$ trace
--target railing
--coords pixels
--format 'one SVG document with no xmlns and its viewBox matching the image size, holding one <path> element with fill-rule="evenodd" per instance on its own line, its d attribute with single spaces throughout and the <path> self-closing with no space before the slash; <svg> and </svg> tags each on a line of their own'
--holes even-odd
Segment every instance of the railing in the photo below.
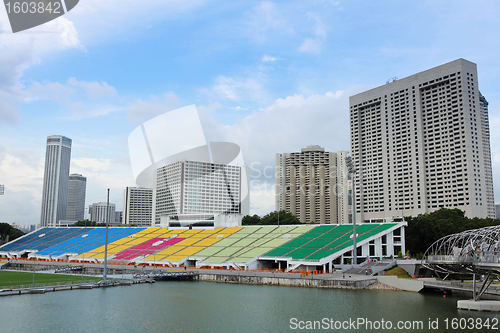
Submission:
<svg viewBox="0 0 500 333">
<path fill-rule="evenodd" d="M 7 291 L 5 290 L 24 289 L 36 288 L 49 287 L 55 287 L 68 286 L 86 284 L 90 284 L 90 283 L 94 284 L 98 282 L 98 280 L 87 280 L 85 279 L 80 281 L 58 282 L 41 283 L 17 285 L 0 286 L 0 290 Z"/>
<path fill-rule="evenodd" d="M 198 276 L 198 272 L 190 271 L 173 271 L 171 272 L 153 272 L 137 273 L 133 275 L 133 278 L 160 278 L 177 277 L 181 277 Z"/>
<path fill-rule="evenodd" d="M 428 263 L 439 262 L 454 262 L 461 263 L 465 262 L 470 263 L 474 262 L 474 257 L 472 256 L 463 256 L 443 255 L 432 255 L 427 257 L 427 261 Z"/>
<path fill-rule="evenodd" d="M 476 264 L 481 263 L 500 263 L 500 252 L 496 251 L 478 251 L 471 255 L 464 256 L 444 255 L 432 255 L 427 257 L 427 263 L 441 262 L 441 263 L 445 262 L 468 263 L 472 263 Z"/>
<path fill-rule="evenodd" d="M 475 255 L 475 262 L 492 263 L 499 263 L 500 261 L 500 253 L 497 251 L 477 251 Z"/>
<path fill-rule="evenodd" d="M 55 268 L 55 273 L 67 272 L 76 271 L 80 271 L 85 267 L 81 266 L 63 266 L 65 267 L 60 267 L 56 269 Z"/>
</svg>

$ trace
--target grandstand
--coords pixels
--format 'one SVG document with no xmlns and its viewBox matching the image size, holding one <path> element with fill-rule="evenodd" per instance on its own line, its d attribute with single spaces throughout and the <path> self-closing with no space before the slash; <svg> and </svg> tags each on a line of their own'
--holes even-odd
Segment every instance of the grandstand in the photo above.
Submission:
<svg viewBox="0 0 500 333">
<path fill-rule="evenodd" d="M 208 228 L 115 227 L 109 227 L 108 232 L 108 244 L 107 257 L 108 261 L 134 265 L 146 264 L 167 267 L 189 266 L 194 267 L 219 267 L 231 269 L 276 268 L 287 270 L 308 269 L 331 271 L 334 264 L 344 264 L 350 262 L 353 246 L 352 225 L 288 225 L 286 226 L 251 226 Z M 105 242 L 105 228 L 93 227 L 70 227 L 68 228 L 43 228 L 15 240 L 0 247 L 0 257 L 7 258 L 53 261 L 86 262 L 104 262 Z M 379 258 L 397 256 L 398 252 L 405 252 L 404 235 L 405 222 L 359 224 L 357 228 L 357 250 L 358 258 Z"/>
</svg>

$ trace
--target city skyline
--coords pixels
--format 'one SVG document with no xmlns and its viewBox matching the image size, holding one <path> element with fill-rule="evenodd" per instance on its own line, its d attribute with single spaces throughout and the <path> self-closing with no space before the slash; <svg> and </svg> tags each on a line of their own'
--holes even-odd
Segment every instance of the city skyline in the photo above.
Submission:
<svg viewBox="0 0 500 333">
<path fill-rule="evenodd" d="M 10 33 L 5 10 L 0 8 L 0 149 L 0 181 L 8 190 L 0 199 L 0 211 L 5 222 L 26 225 L 38 223 L 42 197 L 45 138 L 52 133 L 73 138 L 71 172 L 87 176 L 87 203 L 104 202 L 109 187 L 112 202 L 121 210 L 124 188 L 136 185 L 131 169 L 126 138 L 133 129 L 155 116 L 180 107 L 196 103 L 207 141 L 229 141 L 240 146 L 251 173 L 251 214 L 265 215 L 274 209 L 274 153 L 290 151 L 316 143 L 329 151 L 350 151 L 348 97 L 384 84 L 390 78 L 408 76 L 462 57 L 478 65 L 479 89 L 489 103 L 490 127 L 494 129 L 500 125 L 500 69 L 497 62 L 500 47 L 496 37 L 500 29 L 497 14 L 500 4 L 492 1 L 480 5 L 464 1 L 400 3 L 395 1 L 376 3 L 367 2 L 319 1 L 308 3 L 289 1 L 212 2 L 203 0 L 186 3 L 159 1 L 149 6 L 120 2 L 120 13 L 109 9 L 119 2 L 99 2 L 90 0 L 63 16 L 42 26 L 17 34 Z M 493 182 L 500 183 L 500 133 L 491 131 Z M 496 185 L 496 197 L 500 199 L 500 185 Z"/>
</svg>

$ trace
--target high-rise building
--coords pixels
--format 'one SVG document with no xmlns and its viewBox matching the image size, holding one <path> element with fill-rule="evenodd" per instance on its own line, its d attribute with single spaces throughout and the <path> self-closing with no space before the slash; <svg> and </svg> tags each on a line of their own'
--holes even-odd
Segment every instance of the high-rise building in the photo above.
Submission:
<svg viewBox="0 0 500 333">
<path fill-rule="evenodd" d="M 69 174 L 72 140 L 64 136 L 48 136 L 47 141 L 42 199 L 41 220 L 42 227 L 55 227 L 57 222 L 66 218 Z"/>
<path fill-rule="evenodd" d="M 115 211 L 115 221 L 116 223 L 120 223 L 121 224 L 123 220 L 123 212 L 121 211 Z"/>
<path fill-rule="evenodd" d="M 140 187 L 127 187 L 124 191 L 123 213 L 122 224 L 142 226 L 152 226 L 152 221 L 153 193 L 153 189 Z"/>
<path fill-rule="evenodd" d="M 4 185 L 0 185 L 0 195 L 4 195 L 4 191 L 5 189 Z"/>
<path fill-rule="evenodd" d="M 84 219 L 85 207 L 86 185 L 86 178 L 80 174 L 70 174 L 69 177 L 67 204 L 66 220 L 71 221 L 80 221 Z"/>
<path fill-rule="evenodd" d="M 160 224 L 160 216 L 169 216 L 183 214 L 236 214 L 249 215 L 249 199 L 245 192 L 249 187 L 247 174 L 248 170 L 240 166 L 194 161 L 178 161 L 157 169 L 155 182 L 156 186 L 153 197 L 153 212 L 155 224 Z"/>
<path fill-rule="evenodd" d="M 109 206 L 109 210 L 106 202 L 98 202 L 100 203 L 96 203 L 89 205 L 89 210 L 90 220 L 94 222 L 101 223 L 107 222 L 112 224 L 115 220 L 115 204 L 110 203 Z M 107 216 L 106 212 L 108 212 Z"/>
<path fill-rule="evenodd" d="M 347 152 L 341 151 L 337 153 L 325 152 L 323 148 L 314 145 L 301 149 L 301 152 L 293 153 L 276 154 L 276 179 L 275 206 L 277 211 L 284 210 L 293 214 L 303 223 L 312 222 L 324 224 L 342 224 L 349 223 L 348 190 L 348 175 L 346 163 Z"/>
<path fill-rule="evenodd" d="M 487 102 L 479 91 L 476 64 L 462 59 L 451 62 L 350 97 L 350 116 L 352 160 L 357 170 L 355 180 L 357 221 L 394 217 L 403 215 L 410 216 L 432 212 L 441 208 L 460 208 L 469 217 L 494 217 L 494 207 Z"/>
</svg>

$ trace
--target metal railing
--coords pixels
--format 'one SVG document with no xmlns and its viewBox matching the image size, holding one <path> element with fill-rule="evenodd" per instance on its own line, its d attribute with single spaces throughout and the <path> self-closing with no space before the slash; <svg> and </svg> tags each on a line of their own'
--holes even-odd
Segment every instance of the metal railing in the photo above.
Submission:
<svg viewBox="0 0 500 333">
<path fill-rule="evenodd" d="M 3 291 L 13 290 L 18 289 L 30 289 L 34 288 L 53 287 L 70 286 L 74 285 L 91 284 L 95 284 L 99 281 L 97 280 L 88 280 L 84 279 L 84 280 L 64 282 L 53 282 L 29 284 L 14 285 L 0 286 L 0 290 Z"/>
<path fill-rule="evenodd" d="M 435 262 L 442 263 L 448 262 L 465 263 L 500 263 L 500 252 L 496 251 L 479 251 L 471 255 L 464 256 L 444 255 L 431 255 L 426 258 L 428 263 L 437 263 Z"/>
</svg>

